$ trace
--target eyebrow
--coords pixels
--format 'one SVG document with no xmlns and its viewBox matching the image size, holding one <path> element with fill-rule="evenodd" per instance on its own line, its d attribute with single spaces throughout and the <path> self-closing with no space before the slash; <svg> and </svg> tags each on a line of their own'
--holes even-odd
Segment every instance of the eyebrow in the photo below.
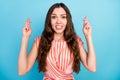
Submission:
<svg viewBox="0 0 120 80">
<path fill-rule="evenodd" d="M 57 15 L 53 13 L 52 13 L 51 15 Z M 65 14 L 60 14 L 63 15 L 67 15 Z"/>
</svg>

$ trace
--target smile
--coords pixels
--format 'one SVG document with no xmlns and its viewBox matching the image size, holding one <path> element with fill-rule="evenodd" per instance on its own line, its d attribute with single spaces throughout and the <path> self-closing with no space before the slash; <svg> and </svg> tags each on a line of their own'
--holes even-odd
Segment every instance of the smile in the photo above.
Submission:
<svg viewBox="0 0 120 80">
<path fill-rule="evenodd" d="M 63 26 L 58 25 L 54 27 L 57 28 L 55 29 L 59 30 L 63 28 Z"/>
</svg>

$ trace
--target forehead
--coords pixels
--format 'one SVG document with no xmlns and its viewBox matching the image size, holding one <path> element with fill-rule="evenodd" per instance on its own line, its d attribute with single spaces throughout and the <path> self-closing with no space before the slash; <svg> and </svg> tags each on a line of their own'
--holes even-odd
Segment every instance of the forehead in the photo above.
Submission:
<svg viewBox="0 0 120 80">
<path fill-rule="evenodd" d="M 59 8 L 55 8 L 52 13 L 53 14 L 66 14 L 66 11 L 61 7 L 57 7 Z"/>
</svg>

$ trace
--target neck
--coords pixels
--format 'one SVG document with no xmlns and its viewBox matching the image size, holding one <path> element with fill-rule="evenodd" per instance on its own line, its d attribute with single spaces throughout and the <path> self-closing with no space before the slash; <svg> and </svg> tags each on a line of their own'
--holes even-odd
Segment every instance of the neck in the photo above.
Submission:
<svg viewBox="0 0 120 80">
<path fill-rule="evenodd" d="M 54 33 L 54 40 L 64 40 L 63 33 L 58 33 L 60 34 Z"/>
</svg>

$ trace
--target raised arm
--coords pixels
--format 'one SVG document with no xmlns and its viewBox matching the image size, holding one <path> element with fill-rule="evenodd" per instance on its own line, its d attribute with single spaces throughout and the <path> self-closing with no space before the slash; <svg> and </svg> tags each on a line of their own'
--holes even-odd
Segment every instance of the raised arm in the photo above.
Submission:
<svg viewBox="0 0 120 80">
<path fill-rule="evenodd" d="M 87 19 L 87 17 L 85 17 L 84 20 L 83 32 L 86 39 L 87 45 L 87 47 L 88 51 L 85 50 L 83 46 L 80 46 L 80 54 L 81 60 L 83 64 L 89 71 L 94 72 L 96 71 L 96 57 L 93 43 L 92 39 L 92 35 L 91 32 L 92 34 L 92 29 Z"/>
<path fill-rule="evenodd" d="M 32 48 L 29 54 L 27 56 L 27 51 L 28 41 L 31 34 L 32 30 L 30 27 L 30 19 L 28 19 L 24 27 L 23 26 L 23 31 L 22 42 L 20 51 L 18 61 L 18 73 L 19 75 L 23 75 L 29 71 L 33 65 L 36 59 L 37 55 L 37 50 L 38 52 L 37 47 L 37 45 L 39 42 L 37 38 L 33 44 Z"/>
</svg>

